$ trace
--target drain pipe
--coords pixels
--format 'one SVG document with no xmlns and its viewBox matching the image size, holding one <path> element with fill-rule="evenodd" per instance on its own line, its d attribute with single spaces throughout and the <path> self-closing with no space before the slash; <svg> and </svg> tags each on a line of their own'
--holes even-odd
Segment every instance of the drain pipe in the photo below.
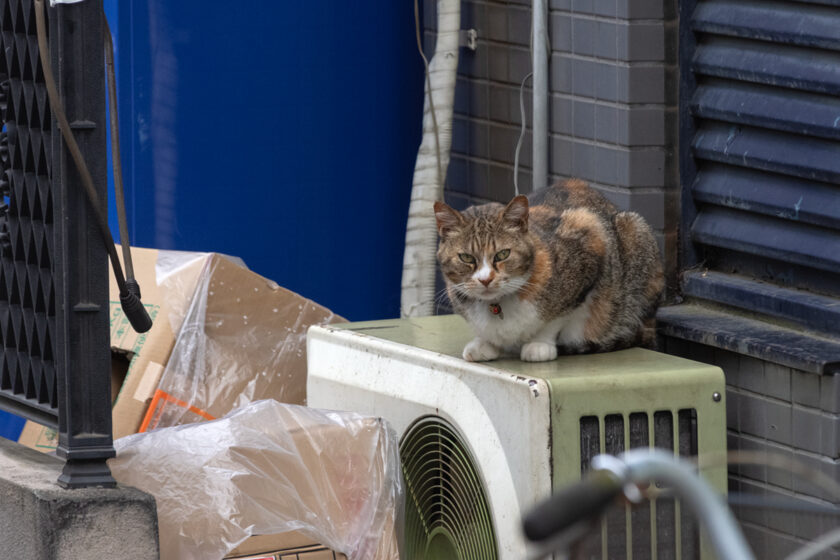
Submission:
<svg viewBox="0 0 840 560">
<path fill-rule="evenodd" d="M 549 114 L 549 49 L 547 25 L 547 0 L 533 0 L 532 11 L 532 27 L 533 31 L 532 42 L 533 91 L 532 100 L 532 191 L 548 186 L 549 136 L 548 128 Z"/>
<path fill-rule="evenodd" d="M 434 314 L 437 229 L 433 206 L 435 201 L 443 200 L 445 179 L 450 157 L 455 88 L 459 53 L 460 25 L 460 0 L 437 0 L 437 38 L 435 52 L 427 67 L 425 86 L 426 91 L 423 120 L 423 134 L 416 161 L 407 226 L 401 292 L 401 317 L 427 316 Z M 419 24 L 417 41 L 420 43 Z"/>
</svg>

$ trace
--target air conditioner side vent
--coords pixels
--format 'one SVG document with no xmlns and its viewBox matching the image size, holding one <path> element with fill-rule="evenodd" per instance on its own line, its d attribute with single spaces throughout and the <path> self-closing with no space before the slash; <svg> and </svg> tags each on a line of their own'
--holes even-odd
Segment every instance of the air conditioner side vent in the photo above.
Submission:
<svg viewBox="0 0 840 560">
<path fill-rule="evenodd" d="M 694 559 L 700 557 L 700 547 L 698 527 L 694 519 L 680 508 L 679 503 L 670 498 L 661 498 L 652 503 L 612 508 L 601 521 L 601 529 L 583 543 L 580 558 L 647 558 L 651 556 L 652 543 L 656 543 L 657 559 Z M 596 455 L 602 453 L 616 455 L 628 449 L 651 446 L 671 451 L 676 455 L 687 457 L 696 455 L 698 449 L 697 412 L 694 408 L 623 414 L 589 415 L 580 418 L 581 474 L 589 470 L 590 461 Z"/>
</svg>

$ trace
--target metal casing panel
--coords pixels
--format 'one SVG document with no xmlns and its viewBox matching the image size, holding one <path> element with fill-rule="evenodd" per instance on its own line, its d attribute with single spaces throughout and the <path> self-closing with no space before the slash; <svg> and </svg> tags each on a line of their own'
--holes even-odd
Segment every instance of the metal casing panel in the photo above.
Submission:
<svg viewBox="0 0 840 560">
<path fill-rule="evenodd" d="M 640 348 L 626 350 L 601 354 L 566 356 L 552 362 L 555 370 L 546 379 L 552 391 L 552 424 L 556 434 L 553 447 L 554 475 L 554 488 L 559 487 L 576 479 L 580 469 L 581 456 L 579 421 L 584 416 L 596 416 L 602 419 L 608 415 L 617 414 L 627 418 L 633 413 L 645 412 L 651 417 L 658 411 L 671 411 L 675 419 L 679 410 L 694 409 L 698 413 L 698 449 L 718 456 L 726 451 L 725 400 L 725 380 L 721 368 Z M 705 476 L 723 493 L 726 489 L 726 465 L 703 467 L 701 457 L 701 467 Z M 629 423 L 625 422 L 625 441 L 629 441 Z M 652 422 L 649 441 L 654 441 Z M 720 397 L 719 402 L 713 399 L 715 392 Z M 602 439 L 601 452 L 605 451 Z"/>
<path fill-rule="evenodd" d="M 499 557 L 519 560 L 527 555 L 519 524 L 523 513 L 551 490 L 549 392 L 545 382 L 513 373 L 503 373 L 486 365 L 469 363 L 446 353 L 457 348 L 466 330 L 451 318 L 426 318 L 414 320 L 373 322 L 310 328 L 307 342 L 308 368 L 308 406 L 352 411 L 384 417 L 401 435 L 420 417 L 434 415 L 442 417 L 457 429 L 477 463 L 482 484 L 487 489 L 493 523 L 499 542 Z M 422 347 L 434 346 L 436 341 L 444 352 L 435 352 Z"/>
<path fill-rule="evenodd" d="M 615 454 L 636 446 L 655 446 L 672 450 L 676 456 L 689 456 L 697 453 L 701 475 L 723 495 L 727 491 L 725 379 L 721 368 L 639 348 L 611 353 L 563 357 L 556 361 L 557 373 L 547 380 L 551 389 L 553 484 L 555 490 L 579 479 L 583 468 L 588 468 L 588 457 L 583 457 L 584 441 L 583 418 L 597 419 L 597 453 Z M 683 511 L 679 503 L 662 506 L 653 501 L 640 510 L 616 508 L 603 522 L 600 541 L 592 553 L 607 559 L 642 549 L 646 555 L 656 549 L 661 553 L 669 550 L 686 553 L 699 545 L 701 558 L 711 558 L 711 550 L 705 540 L 698 541 L 692 516 Z M 688 442 L 687 427 L 682 425 L 684 414 L 693 414 L 696 419 L 696 452 Z M 635 418 L 640 418 L 646 434 L 641 445 L 633 426 Z M 666 417 L 665 429 L 670 432 L 663 438 L 658 421 L 661 414 Z"/>
</svg>

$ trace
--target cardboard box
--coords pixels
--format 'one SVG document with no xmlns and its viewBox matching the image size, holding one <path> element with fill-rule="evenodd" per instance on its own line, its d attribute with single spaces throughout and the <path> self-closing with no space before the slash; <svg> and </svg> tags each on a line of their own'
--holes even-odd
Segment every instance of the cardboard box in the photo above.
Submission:
<svg viewBox="0 0 840 560">
<path fill-rule="evenodd" d="M 18 439 L 19 443 L 45 453 L 50 453 L 56 450 L 58 442 L 58 431 L 27 420 Z M 125 379 L 131 360 L 132 354 L 115 351 L 112 353 L 111 372 L 111 402 L 114 403 Z"/>
<path fill-rule="evenodd" d="M 181 330 L 140 431 L 222 417 L 233 409 L 257 400 L 269 398 L 288 404 L 306 404 L 306 332 L 311 325 L 344 321 L 327 309 L 279 286 L 217 255 L 205 264 Z"/>
<path fill-rule="evenodd" d="M 120 306 L 118 288 L 112 273 L 110 277 L 110 316 L 112 352 L 125 352 L 131 357 L 124 381 L 113 404 L 113 439 L 136 433 L 169 358 L 179 330 L 195 292 L 200 276 L 212 258 L 224 258 L 210 253 L 161 252 L 154 250 L 132 248 L 132 253 L 135 275 L 141 287 L 143 302 L 154 322 L 152 328 L 146 333 L 136 333 L 131 327 Z"/>
<path fill-rule="evenodd" d="M 49 453 L 56 450 L 58 442 L 58 434 L 56 430 L 46 427 L 31 421 L 27 421 L 24 425 L 23 429 L 17 441 L 26 446 L 44 453 Z"/>
<path fill-rule="evenodd" d="M 307 537 L 298 532 L 290 532 L 285 534 L 262 536 L 254 536 L 248 539 L 228 555 L 225 559 L 249 560 L 346 560 L 346 556 L 313 542 Z"/>
<path fill-rule="evenodd" d="M 227 543 L 241 543 L 236 555 L 252 556 L 304 547 L 294 554 L 312 553 L 316 559 L 333 553 L 314 548 L 311 540 L 289 544 L 251 547 L 249 536 L 278 532 L 289 539 L 289 531 L 298 530 L 358 560 L 398 560 L 398 529 L 402 508 L 397 436 L 382 419 L 350 413 L 326 411 L 262 400 L 241 408 L 222 419 L 146 433 L 116 441 L 117 456 L 108 463 L 116 480 L 154 495 L 160 524 L 160 560 L 219 557 L 229 553 Z"/>
<path fill-rule="evenodd" d="M 305 404 L 306 370 L 305 343 L 302 354 L 291 356 L 284 369 L 289 373 L 280 380 L 270 371 L 260 371 L 270 366 L 274 345 L 252 340 L 243 353 L 238 335 L 245 326 L 242 322 L 225 319 L 246 317 L 251 331 L 280 340 L 307 328 L 308 322 L 336 322 L 344 320 L 326 309 L 245 268 L 235 259 L 214 253 L 198 253 L 132 248 L 134 271 L 142 291 L 142 300 L 154 322 L 149 332 L 140 335 L 132 329 L 120 307 L 118 289 L 112 273 L 110 287 L 110 322 L 113 359 L 112 386 L 118 390 L 113 400 L 113 431 L 114 439 L 135 433 L 139 430 L 175 347 L 185 318 L 215 351 L 205 360 L 225 359 L 234 354 L 239 361 L 235 376 L 222 373 L 215 383 L 226 387 L 196 405 L 206 412 L 203 418 L 216 418 L 244 403 L 241 394 L 247 389 L 253 389 L 255 398 L 270 398 L 294 404 Z M 45 452 L 53 450 L 57 441 L 49 437 L 54 431 L 28 422 L 18 442 Z M 181 370 L 190 365 L 179 363 Z"/>
</svg>

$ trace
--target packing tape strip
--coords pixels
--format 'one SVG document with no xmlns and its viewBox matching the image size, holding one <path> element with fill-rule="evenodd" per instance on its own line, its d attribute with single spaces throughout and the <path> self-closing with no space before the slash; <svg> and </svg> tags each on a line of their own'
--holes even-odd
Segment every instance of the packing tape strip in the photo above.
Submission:
<svg viewBox="0 0 840 560">
<path fill-rule="evenodd" d="M 157 389 L 141 425 L 138 433 L 146 432 L 150 426 L 154 429 L 157 423 L 157 419 L 162 411 L 164 406 L 168 403 L 187 409 L 190 412 L 208 420 L 215 420 L 216 418 L 208 413 L 177 398 L 159 389 Z"/>
<path fill-rule="evenodd" d="M 145 402 L 153 397 L 164 369 L 163 365 L 155 362 L 149 362 L 134 393 L 133 398 L 138 401 Z"/>
</svg>

